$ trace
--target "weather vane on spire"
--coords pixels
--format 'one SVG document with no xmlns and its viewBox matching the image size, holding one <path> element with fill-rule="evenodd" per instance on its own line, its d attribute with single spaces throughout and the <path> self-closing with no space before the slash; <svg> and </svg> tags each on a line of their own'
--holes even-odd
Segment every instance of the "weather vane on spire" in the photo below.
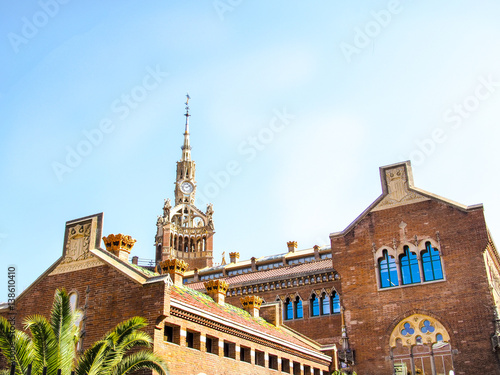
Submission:
<svg viewBox="0 0 500 375">
<path fill-rule="evenodd" d="M 186 104 L 185 110 L 186 108 L 186 112 L 185 116 L 188 117 L 190 116 L 189 111 L 189 101 L 190 97 L 188 93 L 187 92 L 186 97 L 187 99 L 185 104 Z"/>
</svg>

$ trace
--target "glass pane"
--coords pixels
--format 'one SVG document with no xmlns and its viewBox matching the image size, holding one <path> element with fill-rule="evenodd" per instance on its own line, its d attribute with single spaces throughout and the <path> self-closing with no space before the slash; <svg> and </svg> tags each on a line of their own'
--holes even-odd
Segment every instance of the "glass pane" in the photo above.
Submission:
<svg viewBox="0 0 500 375">
<path fill-rule="evenodd" d="M 340 303 L 339 296 L 338 294 L 334 292 L 333 299 L 332 298 L 333 309 L 333 313 L 340 313 Z"/>
<path fill-rule="evenodd" d="M 393 257 L 389 257 L 388 259 L 389 263 L 389 270 L 390 282 L 391 286 L 398 286 L 399 284 L 398 278 L 397 267 L 395 261 Z"/>
<path fill-rule="evenodd" d="M 318 299 L 314 294 L 313 299 L 311 299 L 312 307 L 312 316 L 319 316 L 319 301 Z"/>
<path fill-rule="evenodd" d="M 322 313 L 323 315 L 327 315 L 330 314 L 330 305 L 328 296 L 324 295 L 323 294 L 322 303 Z"/>
<path fill-rule="evenodd" d="M 293 306 L 292 304 L 288 299 L 285 305 L 286 306 L 285 311 L 285 319 L 288 320 L 293 319 Z"/>
<path fill-rule="evenodd" d="M 297 319 L 303 318 L 303 310 L 302 301 L 299 299 L 296 304 L 296 318 L 299 318 Z"/>
</svg>

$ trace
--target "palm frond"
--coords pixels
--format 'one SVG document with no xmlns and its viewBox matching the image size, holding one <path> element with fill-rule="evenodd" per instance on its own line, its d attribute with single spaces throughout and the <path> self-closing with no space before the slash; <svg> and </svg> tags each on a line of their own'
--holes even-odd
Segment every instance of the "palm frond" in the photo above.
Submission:
<svg viewBox="0 0 500 375">
<path fill-rule="evenodd" d="M 59 354 L 59 365 L 63 373 L 68 373 L 71 369 L 73 364 L 73 360 L 75 356 L 75 344 L 74 346 L 75 337 L 78 333 L 78 328 L 75 323 L 80 313 L 79 311 L 71 312 L 71 308 L 69 296 L 65 289 L 56 290 L 50 318 L 50 323 L 57 343 Z"/>
<path fill-rule="evenodd" d="M 124 357 L 122 361 L 113 368 L 111 375 L 125 375 L 133 373 L 135 371 L 143 369 L 148 369 L 156 371 L 159 375 L 168 375 L 168 369 L 166 364 L 159 356 L 154 353 L 150 351 L 145 350 L 141 350 Z"/>
<path fill-rule="evenodd" d="M 76 375 L 89 375 L 106 374 L 106 369 L 110 368 L 108 355 L 109 351 L 109 347 L 105 341 L 101 340 L 95 343 L 88 349 L 79 357 L 78 362 L 75 368 Z"/>
<path fill-rule="evenodd" d="M 105 340 L 110 340 L 116 345 L 120 345 L 123 339 L 132 332 L 139 330 L 147 326 L 147 320 L 144 318 L 135 316 L 125 321 L 120 323 L 105 335 Z"/>
<path fill-rule="evenodd" d="M 5 317 L 0 317 L 0 351 L 5 357 L 9 365 L 15 362 L 16 366 L 16 374 L 25 374 L 28 366 L 31 362 L 33 357 L 33 345 L 28 335 L 21 331 L 17 330 L 12 330 L 12 326 Z"/>
<path fill-rule="evenodd" d="M 30 329 L 34 351 L 34 361 L 43 367 L 45 366 L 50 367 L 50 363 L 56 362 L 56 367 L 59 363 L 59 356 L 56 338 L 49 322 L 44 316 L 38 315 L 34 315 L 26 318 L 24 322 L 25 329 Z"/>
</svg>

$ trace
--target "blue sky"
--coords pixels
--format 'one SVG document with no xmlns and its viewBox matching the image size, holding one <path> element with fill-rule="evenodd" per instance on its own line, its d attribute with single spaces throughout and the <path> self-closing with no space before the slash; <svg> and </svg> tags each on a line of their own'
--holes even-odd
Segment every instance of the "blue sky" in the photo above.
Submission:
<svg viewBox="0 0 500 375">
<path fill-rule="evenodd" d="M 493 1 L 355 1 L 227 1 L 113 1 L 92 3 L 75 0 L 28 0 L 0 3 L 0 175 L 2 179 L 0 199 L 0 249 L 3 261 L 0 276 L 6 279 L 8 264 L 17 265 L 19 289 L 25 288 L 61 255 L 65 221 L 104 211 L 104 234 L 125 232 L 138 240 L 132 254 L 153 259 L 156 216 L 161 214 L 164 198 L 173 198 L 175 165 L 181 154 L 185 93 L 190 93 L 192 155 L 197 164 L 199 206 L 214 202 L 216 263 L 224 252 L 239 251 L 242 259 L 286 251 L 286 241 L 297 240 L 300 249 L 329 243 L 327 234 L 342 230 L 381 193 L 378 167 L 411 158 L 415 182 L 418 187 L 465 204 L 484 203 L 487 222 L 495 238 L 500 238 L 500 205 L 497 168 L 500 115 L 500 3 Z M 0 290 L 0 300 L 5 300 L 6 290 Z"/>
</svg>

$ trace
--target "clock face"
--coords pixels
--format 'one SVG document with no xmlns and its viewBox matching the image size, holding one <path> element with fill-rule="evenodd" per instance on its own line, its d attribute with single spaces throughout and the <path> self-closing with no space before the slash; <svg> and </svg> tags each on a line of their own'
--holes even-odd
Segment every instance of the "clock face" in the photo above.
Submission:
<svg viewBox="0 0 500 375">
<path fill-rule="evenodd" d="M 180 188 L 183 193 L 188 194 L 192 192 L 193 190 L 193 185 L 189 182 L 186 181 L 181 184 Z"/>
</svg>

